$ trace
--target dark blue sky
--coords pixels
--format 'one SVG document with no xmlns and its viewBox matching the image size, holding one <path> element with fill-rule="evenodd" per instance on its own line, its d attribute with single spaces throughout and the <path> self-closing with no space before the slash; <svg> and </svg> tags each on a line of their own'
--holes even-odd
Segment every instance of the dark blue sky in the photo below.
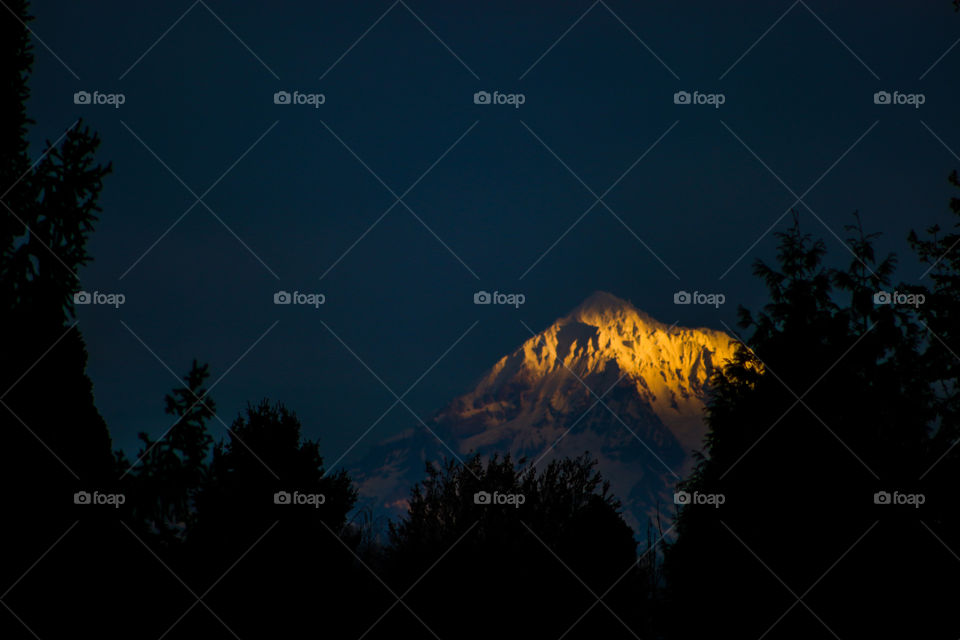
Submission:
<svg viewBox="0 0 960 640">
<path fill-rule="evenodd" d="M 639 3 L 440 2 L 300 4 L 201 2 L 35 3 L 33 30 L 54 53 L 37 42 L 30 108 L 36 153 L 82 115 L 104 138 L 100 157 L 115 164 L 103 190 L 101 219 L 89 246 L 95 261 L 80 273 L 84 289 L 126 294 L 122 308 L 90 306 L 78 309 L 97 401 L 118 446 L 132 450 L 138 430 L 159 436 L 169 425 L 161 397 L 176 381 L 154 355 L 182 375 L 194 357 L 212 364 L 214 392 L 220 415 L 228 424 L 247 401 L 269 396 L 295 409 L 329 461 L 337 459 L 395 400 L 378 378 L 400 395 L 477 322 L 403 400 L 423 417 L 469 387 L 486 368 L 529 336 L 521 321 L 538 331 L 597 289 L 611 291 L 665 322 L 718 327 L 735 322 L 737 304 L 759 307 L 766 293 L 749 271 L 754 259 L 772 257 L 777 219 L 816 183 L 798 207 L 806 230 L 825 237 L 834 263 L 847 264 L 843 226 L 859 208 L 869 229 L 885 233 L 878 247 L 901 255 L 900 279 L 915 280 L 922 272 L 903 240 L 909 229 L 948 221 L 946 174 L 960 164 L 957 104 L 960 22 L 949 1 L 915 3 L 745 2 Z M 723 308 L 673 305 L 677 289 L 725 293 Z M 281 290 L 325 293 L 322 308 L 273 305 L 273 292 Z M 371 444 L 417 422 L 399 405 L 369 435 Z M 473 293 L 478 290 L 524 293 L 522 308 L 473 305 Z M 724 94 L 723 106 L 676 105 L 672 96 L 679 90 Z M 75 105 L 72 94 L 78 91 L 125 94 L 123 106 Z M 525 94 L 523 106 L 473 104 L 479 90 Z M 879 90 L 925 95 L 922 107 L 873 104 Z M 279 90 L 325 94 L 322 106 L 273 104 Z M 422 175 L 422 179 L 372 228 L 373 223 Z M 331 329 L 376 374 L 376 378 L 333 336 Z M 593 203 L 620 178 L 615 187 L 564 236 Z"/>
</svg>

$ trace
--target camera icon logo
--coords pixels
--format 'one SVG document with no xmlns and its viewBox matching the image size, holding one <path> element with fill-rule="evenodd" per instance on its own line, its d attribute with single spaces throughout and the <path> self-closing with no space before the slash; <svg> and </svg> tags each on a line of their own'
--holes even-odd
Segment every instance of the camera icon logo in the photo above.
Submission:
<svg viewBox="0 0 960 640">
<path fill-rule="evenodd" d="M 80 105 L 91 104 L 91 94 L 86 91 L 79 91 L 74 93 L 73 98 L 74 103 Z"/>
<path fill-rule="evenodd" d="M 692 300 L 692 297 L 690 293 L 685 291 L 679 291 L 674 293 L 674 304 L 691 304 Z"/>
<path fill-rule="evenodd" d="M 479 491 L 474 494 L 474 503 L 478 505 L 488 505 L 492 503 L 492 497 L 490 493 L 485 491 Z"/>
<path fill-rule="evenodd" d="M 79 491 L 73 494 L 73 500 L 74 504 L 80 505 L 84 505 L 91 504 L 91 494 L 86 491 Z"/>
<path fill-rule="evenodd" d="M 291 104 L 291 94 L 286 91 L 279 91 L 274 93 L 273 100 L 275 104 Z"/>
<path fill-rule="evenodd" d="M 281 491 L 274 493 L 273 498 L 274 504 L 280 505 L 291 504 L 291 494 L 286 491 Z"/>
<path fill-rule="evenodd" d="M 678 505 L 686 505 L 691 503 L 691 496 L 689 492 L 683 491 L 679 491 L 674 493 L 674 503 Z"/>
<path fill-rule="evenodd" d="M 874 93 L 873 99 L 875 104 L 882 105 L 887 104 L 891 104 L 891 94 L 886 91 L 879 91 Z"/>
<path fill-rule="evenodd" d="M 487 305 L 492 303 L 492 297 L 490 293 L 486 291 L 478 291 L 473 295 L 474 304 L 481 305 Z"/>
<path fill-rule="evenodd" d="M 890 293 L 885 291 L 879 291 L 874 293 L 873 300 L 875 305 L 886 305 L 892 303 L 892 297 Z"/>
<path fill-rule="evenodd" d="M 674 94 L 673 99 L 674 103 L 682 105 L 691 103 L 691 94 L 686 91 L 679 91 Z"/>
<path fill-rule="evenodd" d="M 479 91 L 475 92 L 473 96 L 474 104 L 491 104 L 491 94 L 486 91 Z"/>
<path fill-rule="evenodd" d="M 879 491 L 874 494 L 873 498 L 874 504 L 880 505 L 884 505 L 891 504 L 891 493 L 884 491 Z"/>
<path fill-rule="evenodd" d="M 281 291 L 275 292 L 273 298 L 274 304 L 282 304 L 284 305 L 292 303 L 292 298 L 290 293 L 285 291 Z"/>
<path fill-rule="evenodd" d="M 79 305 L 86 305 L 91 304 L 92 300 L 91 294 L 85 291 L 81 291 L 74 293 L 73 298 L 74 304 Z"/>
</svg>

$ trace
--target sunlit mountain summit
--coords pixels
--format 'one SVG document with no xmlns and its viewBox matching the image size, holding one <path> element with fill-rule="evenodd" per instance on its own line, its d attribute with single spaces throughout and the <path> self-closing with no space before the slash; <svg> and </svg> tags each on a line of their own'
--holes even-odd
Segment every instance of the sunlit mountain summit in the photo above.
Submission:
<svg viewBox="0 0 960 640">
<path fill-rule="evenodd" d="M 437 437 L 420 426 L 375 446 L 354 472 L 361 484 L 361 493 L 380 507 L 399 507 L 412 484 L 423 478 L 424 461 L 452 457 L 443 443 L 463 458 L 475 452 L 484 456 L 509 453 L 540 465 L 557 456 L 578 456 L 587 451 L 599 460 L 598 466 L 624 504 L 625 516 L 636 531 L 642 531 L 648 516 L 673 512 L 672 487 L 690 468 L 693 450 L 700 449 L 706 429 L 703 421 L 711 374 L 734 354 L 734 346 L 728 333 L 705 328 L 686 328 L 662 324 L 628 302 L 606 292 L 596 292 L 570 312 L 496 362 L 470 391 L 452 401 L 426 421 Z"/>
</svg>

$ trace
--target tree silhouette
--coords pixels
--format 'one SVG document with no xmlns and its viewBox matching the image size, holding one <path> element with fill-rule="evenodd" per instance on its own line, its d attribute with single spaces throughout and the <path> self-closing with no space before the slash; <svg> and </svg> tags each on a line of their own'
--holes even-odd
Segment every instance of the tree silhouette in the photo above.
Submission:
<svg viewBox="0 0 960 640">
<path fill-rule="evenodd" d="M 317 441 L 303 440 L 300 419 L 285 407 L 265 400 L 250 406 L 232 423 L 227 440 L 215 446 L 206 479 L 196 499 L 196 524 L 186 540 L 185 569 L 200 589 L 217 584 L 209 599 L 228 624 L 242 630 L 244 638 L 270 638 L 318 627 L 335 633 L 352 633 L 359 623 L 350 609 L 356 609 L 355 560 L 351 550 L 357 543 L 347 528 L 347 518 L 356 501 L 357 493 L 345 471 L 326 472 Z M 210 633 L 223 631 L 218 621 L 208 616 L 197 618 L 195 632 L 208 624 Z M 229 575 L 217 581 L 229 569 Z"/>
<path fill-rule="evenodd" d="M 539 472 L 509 458 L 493 458 L 484 463 L 477 455 L 462 465 L 451 461 L 441 468 L 428 463 L 426 480 L 413 488 L 407 516 L 390 526 L 390 544 L 385 564 L 388 580 L 414 613 L 397 606 L 383 621 L 379 637 L 398 632 L 424 637 L 429 627 L 442 637 L 486 638 L 507 627 L 510 635 L 544 637 L 631 637 L 641 630 L 648 593 L 638 565 L 633 533 L 620 516 L 620 504 L 587 456 L 552 462 Z"/>
<path fill-rule="evenodd" d="M 753 332 L 731 362 L 716 375 L 707 417 L 709 432 L 695 471 L 681 488 L 692 495 L 722 494 L 726 501 L 719 507 L 693 502 L 679 510 L 676 543 L 668 545 L 666 570 L 675 638 L 708 632 L 739 637 L 854 637 L 896 630 L 903 633 L 940 629 L 935 613 L 944 593 L 934 590 L 924 566 L 933 539 L 919 522 L 928 511 L 874 504 L 877 491 L 930 492 L 920 480 L 927 466 L 933 389 L 924 367 L 922 333 L 913 307 L 875 303 L 874 296 L 888 287 L 895 263 L 891 256 L 876 262 L 871 235 L 864 233 L 858 219 L 847 242 L 854 256 L 845 271 L 823 267 L 824 244 L 801 232 L 798 217 L 789 231 L 779 234 L 778 269 L 758 261 L 754 270 L 770 291 L 771 302 L 757 315 L 740 308 L 740 326 Z M 889 556 L 894 548 L 911 549 L 910 562 L 898 562 Z"/>
<path fill-rule="evenodd" d="M 215 404 L 203 386 L 210 373 L 208 365 L 201 366 L 194 360 L 190 372 L 184 377 L 184 386 L 174 390 L 165 397 L 165 413 L 175 416 L 176 422 L 156 441 L 143 431 L 138 435 L 143 444 L 132 467 L 122 454 L 118 452 L 118 466 L 130 471 L 130 479 L 124 488 L 130 494 L 133 516 L 144 534 L 154 536 L 165 546 L 176 544 L 176 540 L 186 535 L 196 518 L 195 502 L 197 494 L 205 481 L 210 450 L 213 440 L 207 429 L 207 423 L 215 414 Z"/>
<path fill-rule="evenodd" d="M 115 491 L 115 470 L 109 432 L 93 401 L 92 384 L 86 373 L 87 351 L 75 318 L 73 297 L 79 288 L 78 270 L 90 261 L 85 244 L 95 222 L 102 180 L 111 170 L 95 161 L 100 139 L 78 119 L 56 146 L 47 141 L 41 156 L 30 158 L 27 136 L 32 121 L 27 117 L 28 82 L 33 62 L 26 2 L 15 0 L 0 11 L 0 75 L 4 76 L 0 95 L 6 116 L 0 133 L 0 311 L 0 482 L 4 488 L 4 559 L 0 564 L 0 579 L 5 607 L 0 613 L 0 636 L 6 638 L 48 636 L 90 623 L 112 580 L 118 580 L 119 563 L 110 554 L 123 548 L 108 531 L 111 518 L 115 529 L 117 510 L 73 504 L 78 492 Z M 62 602 L 55 616 L 49 614 L 53 602 Z M 56 541 L 56 552 L 46 553 Z M 49 561 L 34 566 L 42 556 Z"/>
</svg>

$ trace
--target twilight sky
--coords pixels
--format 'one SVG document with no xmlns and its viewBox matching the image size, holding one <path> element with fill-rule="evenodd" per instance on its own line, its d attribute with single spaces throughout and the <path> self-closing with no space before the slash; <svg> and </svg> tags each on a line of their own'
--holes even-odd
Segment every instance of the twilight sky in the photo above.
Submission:
<svg viewBox="0 0 960 640">
<path fill-rule="evenodd" d="M 30 104 L 35 156 L 80 116 L 103 136 L 100 158 L 115 164 L 103 190 L 101 219 L 88 247 L 96 260 L 80 273 L 84 290 L 126 295 L 123 307 L 87 306 L 78 309 L 97 401 L 118 446 L 134 452 L 138 430 L 160 436 L 170 425 L 161 398 L 194 357 L 211 364 L 219 414 L 228 424 L 247 401 L 268 397 L 295 409 L 329 461 L 337 459 L 395 400 L 417 381 L 403 402 L 424 418 L 470 386 L 490 365 L 530 336 L 522 322 L 538 332 L 597 289 L 611 291 L 666 323 L 733 327 L 738 303 L 757 309 L 766 293 L 750 272 L 753 260 L 773 257 L 775 231 L 787 228 L 791 205 L 800 211 L 804 228 L 826 239 L 832 264 L 846 265 L 851 256 L 838 239 L 858 208 L 869 230 L 884 232 L 878 249 L 900 254 L 899 279 L 915 281 L 923 272 L 903 240 L 909 229 L 948 222 L 946 174 L 960 164 L 960 122 L 957 118 L 960 19 L 948 0 L 921 3 L 790 1 L 717 3 L 527 2 L 442 3 L 438 2 L 290 3 L 146 0 L 135 4 L 38 2 L 33 5 L 36 59 Z M 399 404 L 365 437 L 370 444 L 416 423 Z M 723 307 L 673 305 L 674 291 L 723 292 Z M 478 289 L 526 295 L 522 307 L 473 304 Z M 325 294 L 324 306 L 274 305 L 277 290 Z M 477 91 L 523 94 L 523 105 L 474 104 Z M 77 91 L 124 95 L 122 106 L 73 103 Z M 922 106 L 873 103 L 877 91 L 924 95 Z M 677 91 L 723 95 L 723 105 L 674 104 Z M 277 91 L 324 95 L 324 104 L 274 104 Z"/>
</svg>

